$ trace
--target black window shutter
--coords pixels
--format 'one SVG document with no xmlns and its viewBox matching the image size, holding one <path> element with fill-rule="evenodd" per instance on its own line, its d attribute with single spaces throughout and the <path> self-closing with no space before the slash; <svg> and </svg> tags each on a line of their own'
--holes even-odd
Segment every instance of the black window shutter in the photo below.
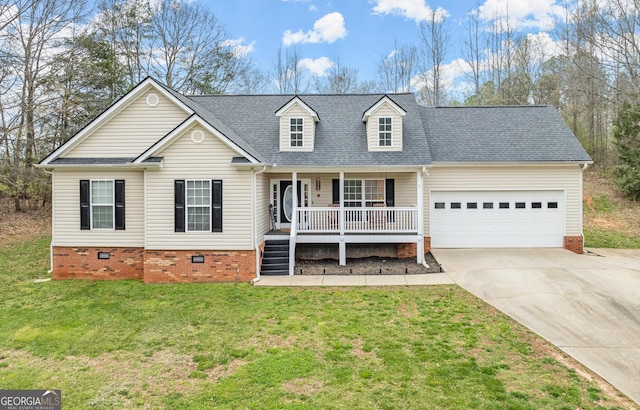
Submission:
<svg viewBox="0 0 640 410">
<path fill-rule="evenodd" d="M 332 204 L 339 204 L 340 202 L 340 180 L 338 179 L 332 179 Z"/>
<path fill-rule="evenodd" d="M 391 207 L 393 207 L 395 203 L 395 194 L 394 183 L 394 179 L 386 179 L 385 182 L 386 204 L 386 206 Z"/>
<path fill-rule="evenodd" d="M 212 232 L 222 232 L 222 226 L 223 228 L 222 219 L 222 180 L 212 180 Z"/>
<path fill-rule="evenodd" d="M 174 180 L 174 228 L 175 232 L 185 232 L 185 180 Z"/>
<path fill-rule="evenodd" d="M 115 180 L 115 230 L 125 230 L 125 180 Z"/>
<path fill-rule="evenodd" d="M 90 180 L 80 180 L 80 230 L 90 230 L 90 192 Z"/>
</svg>

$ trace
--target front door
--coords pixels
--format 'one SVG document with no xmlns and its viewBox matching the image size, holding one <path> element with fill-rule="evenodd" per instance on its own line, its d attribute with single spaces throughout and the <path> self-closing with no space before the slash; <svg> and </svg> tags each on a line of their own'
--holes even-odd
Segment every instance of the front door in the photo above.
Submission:
<svg viewBox="0 0 640 410">
<path fill-rule="evenodd" d="M 271 180 L 271 204 L 273 207 L 274 217 L 276 224 L 276 229 L 290 229 L 293 218 L 293 189 L 291 180 Z M 308 207 L 310 202 L 310 180 L 303 179 L 297 181 L 298 203 L 298 207 Z"/>
</svg>

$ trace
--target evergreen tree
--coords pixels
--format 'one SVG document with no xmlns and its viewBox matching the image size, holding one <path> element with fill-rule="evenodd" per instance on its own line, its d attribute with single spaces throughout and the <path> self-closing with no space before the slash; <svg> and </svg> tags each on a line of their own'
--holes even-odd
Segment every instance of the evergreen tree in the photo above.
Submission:
<svg viewBox="0 0 640 410">
<path fill-rule="evenodd" d="M 633 106 L 626 101 L 622 106 L 614 125 L 614 132 L 615 144 L 617 148 L 619 157 L 619 164 L 615 169 L 618 185 L 626 197 L 633 200 L 640 200 L 640 102 Z"/>
</svg>

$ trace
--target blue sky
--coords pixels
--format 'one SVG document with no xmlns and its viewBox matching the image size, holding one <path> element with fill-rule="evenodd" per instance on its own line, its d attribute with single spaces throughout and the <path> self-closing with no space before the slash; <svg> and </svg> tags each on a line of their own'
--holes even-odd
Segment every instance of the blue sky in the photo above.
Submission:
<svg viewBox="0 0 640 410">
<path fill-rule="evenodd" d="M 560 0 L 338 0 L 216 0 L 209 2 L 204 2 L 227 28 L 233 38 L 249 52 L 255 62 L 265 71 L 272 68 L 276 60 L 278 48 L 298 45 L 307 68 L 314 74 L 322 75 L 333 61 L 339 58 L 341 65 L 358 69 L 360 79 L 374 79 L 377 62 L 393 50 L 394 39 L 401 43 L 419 45 L 418 23 L 433 11 L 445 13 L 452 36 L 449 55 L 445 63 L 452 65 L 460 55 L 460 41 L 459 34 L 464 32 L 466 15 L 470 12 L 477 12 L 481 18 L 490 18 L 507 10 L 514 28 L 529 33 L 543 33 L 553 27 L 553 17 L 561 14 L 559 6 Z"/>
</svg>

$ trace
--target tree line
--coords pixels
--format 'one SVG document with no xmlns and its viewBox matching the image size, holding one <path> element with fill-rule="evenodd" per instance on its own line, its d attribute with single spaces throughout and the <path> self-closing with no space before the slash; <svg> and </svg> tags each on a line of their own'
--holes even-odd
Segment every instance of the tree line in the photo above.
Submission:
<svg viewBox="0 0 640 410">
<path fill-rule="evenodd" d="M 47 202 L 50 189 L 48 176 L 32 166 L 78 131 L 103 110 L 147 76 L 153 76 L 175 90 L 187 94 L 246 93 L 334 93 L 413 92 L 422 105 L 507 105 L 550 104 L 556 107 L 599 166 L 616 172 L 627 188 L 639 185 L 640 164 L 631 147 L 638 138 L 640 71 L 640 0 L 584 0 L 565 4 L 552 32 L 534 35 L 518 31 L 507 11 L 488 19 L 473 11 L 468 14 L 459 45 L 452 42 L 452 28 L 447 16 L 438 10 L 418 25 L 414 39 L 395 40 L 393 48 L 375 63 L 375 78 L 362 79 L 357 69 L 343 65 L 337 56 L 324 76 L 311 75 L 303 65 L 303 52 L 299 46 L 280 47 L 271 67 L 258 67 L 211 11 L 193 2 L 174 0 L 100 0 L 95 4 L 84 0 L 15 0 L 0 7 L 0 198 L 10 198 L 17 212 L 24 207 Z M 464 89 L 452 82 L 451 68 L 464 74 Z M 450 55 L 460 56 L 451 64 Z"/>
</svg>

